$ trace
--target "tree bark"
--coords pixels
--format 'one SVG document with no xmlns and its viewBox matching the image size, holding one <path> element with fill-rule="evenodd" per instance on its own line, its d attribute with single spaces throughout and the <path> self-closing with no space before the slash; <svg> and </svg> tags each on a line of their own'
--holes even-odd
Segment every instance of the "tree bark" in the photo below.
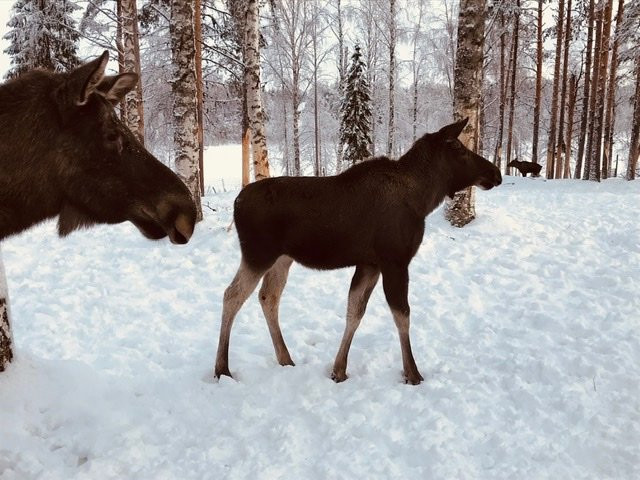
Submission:
<svg viewBox="0 0 640 480">
<path fill-rule="evenodd" d="M 135 88 L 126 95 L 125 100 L 127 105 L 126 110 L 126 122 L 129 127 L 136 136 L 140 142 L 144 144 L 144 121 L 142 91 L 142 80 L 141 75 L 137 11 L 136 0 L 120 0 L 121 4 L 123 49 L 124 65 L 126 71 L 137 73 L 139 78 L 138 82 Z"/>
<path fill-rule="evenodd" d="M 470 120 L 460 136 L 460 140 L 469 148 L 475 151 L 478 145 L 478 119 L 482 90 L 484 25 L 486 4 L 484 0 L 461 0 L 458 22 L 458 35 L 454 76 L 454 115 L 458 120 L 467 116 Z M 456 194 L 453 199 L 446 202 L 444 211 L 446 219 L 454 226 L 461 227 L 467 224 L 475 218 L 475 187 L 471 187 Z"/>
<path fill-rule="evenodd" d="M 589 117 L 591 120 L 588 124 L 587 141 L 583 173 L 583 180 L 591 179 L 595 180 L 595 161 L 592 157 L 594 148 L 595 138 L 595 131 L 594 126 L 597 102 L 596 97 L 598 89 L 600 68 L 599 68 L 602 33 L 602 25 L 603 11 L 599 6 L 595 14 L 595 38 L 593 54 L 593 64 L 589 105 Z M 601 0 L 599 5 L 603 3 Z"/>
<path fill-rule="evenodd" d="M 255 179 L 259 180 L 270 177 L 269 169 L 268 154 L 262 102 L 262 89 L 260 77 L 260 47 L 259 0 L 247 0 L 247 8 L 245 26 L 245 77 L 245 84 L 247 88 L 247 106 L 252 135 L 253 160 Z"/>
<path fill-rule="evenodd" d="M 583 87 L 583 96 L 578 148 L 574 178 L 581 179 L 586 135 L 588 129 L 590 88 L 592 51 L 593 41 L 594 20 L 595 16 L 594 9 L 594 0 L 589 0 L 588 20 L 588 31 L 586 49 L 585 67 L 584 69 L 585 75 Z"/>
<path fill-rule="evenodd" d="M 391 157 L 393 155 L 395 131 L 395 74 L 396 60 L 395 56 L 396 38 L 396 0 L 389 0 L 389 4 L 390 8 L 389 13 L 389 90 L 389 114 L 387 152 L 387 156 Z"/>
<path fill-rule="evenodd" d="M 640 156 L 640 54 L 638 54 L 635 60 L 635 72 L 636 80 L 634 98 L 634 105 L 632 125 L 629 154 L 627 165 L 627 171 L 626 176 L 627 180 L 634 180 L 636 177 L 636 170 L 639 154 Z"/>
<path fill-rule="evenodd" d="M 575 74 L 571 74 L 569 97 L 567 108 L 567 130 L 565 144 L 566 149 L 564 159 L 564 166 L 562 178 L 568 179 L 571 178 L 571 169 L 570 165 L 572 148 L 571 150 L 573 131 L 573 127 L 575 108 L 578 85 L 578 81 Z"/>
<path fill-rule="evenodd" d="M 559 0 L 559 9 L 557 25 L 557 37 L 555 55 L 554 73 L 550 125 L 546 156 L 546 177 L 550 179 L 554 178 L 555 153 L 558 106 L 558 95 L 560 76 L 560 70 L 562 59 L 562 50 L 564 26 L 564 16 L 565 4 L 564 0 Z"/>
<path fill-rule="evenodd" d="M 13 342 L 11 329 L 9 303 L 8 291 L 6 277 L 1 252 L 0 250 L 0 372 L 4 371 L 13 358 Z"/>
<path fill-rule="evenodd" d="M 500 87 L 499 108 L 498 129 L 494 159 L 494 164 L 501 170 L 501 166 L 503 149 L 504 125 L 506 104 L 507 96 L 508 80 L 507 76 L 509 71 L 512 58 L 512 54 L 509 55 L 509 67 L 505 68 L 506 32 L 506 28 L 504 18 L 504 12 L 500 11 L 500 24 L 502 32 L 500 38 Z"/>
<path fill-rule="evenodd" d="M 180 0 L 171 0 L 171 15 L 170 30 L 172 57 L 174 68 L 174 79 L 172 83 L 172 88 L 174 103 L 174 133 L 175 167 L 177 175 L 181 178 L 190 191 L 197 208 L 197 220 L 202 220 L 202 213 L 198 161 L 198 142 L 197 138 L 198 124 L 197 118 L 195 61 L 194 26 L 194 13 L 191 3 Z"/>
<path fill-rule="evenodd" d="M 535 90 L 534 113 L 533 137 L 532 142 L 532 163 L 538 163 L 539 130 L 540 124 L 541 99 L 542 85 L 543 53 L 543 0 L 538 0 L 537 5 L 537 27 L 536 66 L 536 77 Z"/>
<path fill-rule="evenodd" d="M 343 92 L 346 72 L 346 57 L 344 47 L 344 37 L 342 17 L 342 13 L 341 0 L 336 0 L 337 15 L 337 27 L 338 53 L 338 87 L 341 98 L 345 92 Z M 343 146 L 340 139 L 340 134 L 338 131 L 338 144 L 336 148 L 336 174 L 340 173 L 342 169 Z"/>
<path fill-rule="evenodd" d="M 570 149 L 570 145 L 565 145 L 564 130 L 565 110 L 568 85 L 568 75 L 569 49 L 571 37 L 571 27 L 572 11 L 571 13 L 572 0 L 567 1 L 566 23 L 564 35 L 564 49 L 561 84 L 562 83 L 559 109 L 558 136 L 555 158 L 555 169 L 554 178 L 562 178 L 564 165 L 563 160 L 563 155 L 567 156 L 567 149 Z"/>
<path fill-rule="evenodd" d="M 123 32 L 122 29 L 123 18 L 122 13 L 122 0 L 116 0 L 116 15 L 117 19 L 116 34 L 116 45 L 118 56 L 118 68 L 119 74 L 125 73 L 126 71 L 124 60 Z M 126 99 L 122 99 L 119 103 L 120 113 L 120 119 L 127 125 Z"/>
<path fill-rule="evenodd" d="M 203 112 L 204 98 L 204 88 L 202 66 L 202 17 L 201 6 L 202 0 L 194 0 L 194 23 L 195 45 L 196 90 L 197 100 L 198 140 L 198 150 L 199 182 L 201 195 L 205 194 L 204 175 L 204 116 Z"/>
<path fill-rule="evenodd" d="M 514 24 L 511 69 L 509 114 L 507 136 L 507 147 L 505 167 L 505 174 L 509 174 L 509 167 L 507 165 L 510 163 L 511 159 L 513 140 L 513 129 L 515 109 L 516 93 L 516 80 L 518 65 L 519 27 L 520 29 L 520 0 L 516 0 L 516 11 L 514 17 Z"/>
<path fill-rule="evenodd" d="M 616 18 L 616 29 L 612 49 L 608 86 L 607 101 L 605 112 L 604 135 L 604 143 L 602 163 L 602 178 L 608 178 L 611 174 L 613 143 L 613 138 L 615 126 L 615 100 L 617 84 L 618 54 L 619 43 L 620 39 L 624 12 L 624 0 L 619 0 Z"/>
<path fill-rule="evenodd" d="M 247 105 L 246 88 L 244 88 L 242 98 L 243 98 L 242 127 L 242 186 L 244 187 L 250 183 L 250 156 L 251 150 L 250 148 L 251 136 L 248 116 Z"/>
</svg>

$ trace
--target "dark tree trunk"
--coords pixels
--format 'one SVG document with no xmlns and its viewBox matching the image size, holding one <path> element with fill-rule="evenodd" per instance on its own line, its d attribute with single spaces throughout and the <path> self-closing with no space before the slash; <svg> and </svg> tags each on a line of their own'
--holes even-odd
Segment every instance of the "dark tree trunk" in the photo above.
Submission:
<svg viewBox="0 0 640 480">
<path fill-rule="evenodd" d="M 562 50 L 564 26 L 564 18 L 565 4 L 564 0 L 559 0 L 557 28 L 557 38 L 556 43 L 552 98 L 551 113 L 549 133 L 549 137 L 547 145 L 546 160 L 546 177 L 550 179 L 554 178 L 555 168 L 555 152 L 557 124 L 558 106 L 558 96 L 560 76 L 560 69 L 562 61 Z"/>
<path fill-rule="evenodd" d="M 562 74 L 561 80 L 562 84 L 559 111 L 558 136 L 555 159 L 555 169 L 554 178 L 562 178 L 563 172 L 563 157 L 566 157 L 570 145 L 565 145 L 564 130 L 565 111 L 568 82 L 569 49 L 571 37 L 571 12 L 572 0 L 568 0 L 567 4 L 566 21 L 566 25 L 564 35 L 564 48 Z"/>
<path fill-rule="evenodd" d="M 578 179 L 581 178 L 584 153 L 585 142 L 588 125 L 588 121 L 590 89 L 592 50 L 593 41 L 594 19 L 595 15 L 594 10 L 594 0 L 589 0 L 588 25 L 588 30 L 584 69 L 585 75 L 584 79 L 582 108 L 579 134 L 578 149 L 574 178 Z"/>
<path fill-rule="evenodd" d="M 537 36 L 536 59 L 536 80 L 535 93 L 534 116 L 532 147 L 532 163 L 538 163 L 538 152 L 539 136 L 540 118 L 541 102 L 542 80 L 543 58 L 543 7 L 543 0 L 538 0 L 537 11 Z"/>
<path fill-rule="evenodd" d="M 511 162 L 513 139 L 513 130 L 516 96 L 516 78 L 518 66 L 518 53 L 519 39 L 520 17 L 520 0 L 516 0 L 516 11 L 514 17 L 513 44 L 512 50 L 511 75 L 509 115 L 507 138 L 507 147 L 505 167 L 505 174 L 509 174 L 509 167 L 506 166 Z"/>
</svg>

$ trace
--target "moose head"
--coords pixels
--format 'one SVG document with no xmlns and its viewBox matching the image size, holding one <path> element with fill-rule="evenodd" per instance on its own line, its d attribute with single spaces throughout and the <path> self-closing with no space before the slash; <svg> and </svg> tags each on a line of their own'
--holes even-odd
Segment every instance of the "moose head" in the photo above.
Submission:
<svg viewBox="0 0 640 480">
<path fill-rule="evenodd" d="M 127 126 L 118 119 L 114 108 L 137 83 L 139 77 L 134 73 L 104 76 L 109 54 L 105 51 L 100 57 L 66 73 L 55 73 L 36 70 L 24 74 L 0 87 L 0 189 L 0 239 L 23 230 L 45 219 L 58 216 L 58 231 L 62 237 L 77 229 L 100 223 L 112 224 L 130 221 L 149 239 L 158 239 L 168 236 L 172 243 L 183 244 L 190 240 L 196 219 L 196 209 L 189 190 L 177 176 L 144 148 Z"/>
</svg>

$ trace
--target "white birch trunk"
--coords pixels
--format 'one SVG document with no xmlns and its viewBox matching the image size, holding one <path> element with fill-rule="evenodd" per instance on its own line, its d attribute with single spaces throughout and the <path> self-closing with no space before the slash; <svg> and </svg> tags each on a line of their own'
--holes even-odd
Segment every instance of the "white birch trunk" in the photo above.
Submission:
<svg viewBox="0 0 640 480">
<path fill-rule="evenodd" d="M 174 100 L 174 133 L 175 167 L 176 172 L 189 189 L 197 207 L 197 219 L 202 220 L 201 194 L 200 190 L 197 105 L 195 63 L 194 20 L 193 3 L 182 0 L 172 0 L 170 29 L 172 56 L 174 67 L 174 78 L 172 84 L 172 88 Z"/>
<path fill-rule="evenodd" d="M 10 316 L 8 290 L 6 277 L 2 260 L 1 249 L 0 252 L 0 372 L 4 371 L 6 367 L 11 361 L 13 357 L 13 353 L 12 344 L 13 344 L 10 320 Z"/>
<path fill-rule="evenodd" d="M 390 0 L 389 35 L 389 113 L 387 152 L 387 156 L 393 156 L 395 129 L 395 72 L 396 60 L 395 56 L 396 38 L 396 4 L 395 0 Z"/>
<path fill-rule="evenodd" d="M 139 78 L 136 88 L 129 92 L 125 97 L 126 107 L 126 123 L 136 136 L 140 142 L 144 144 L 144 128 L 140 60 L 138 30 L 138 24 L 136 0 L 120 0 L 122 20 L 122 38 L 124 70 L 128 72 L 134 72 L 138 74 Z"/>
<path fill-rule="evenodd" d="M 247 91 L 247 106 L 249 122 L 252 132 L 253 162 L 256 181 L 270 177 L 269 169 L 268 154 L 264 121 L 264 114 L 262 104 L 260 73 L 260 47 L 259 0 L 247 0 L 247 6 L 245 28 L 245 84 Z"/>
<path fill-rule="evenodd" d="M 458 38 L 454 76 L 454 116 L 458 119 L 468 117 L 469 121 L 459 138 L 471 150 L 477 151 L 479 140 L 479 125 L 480 103 L 482 93 L 484 20 L 485 10 L 485 0 L 461 0 L 458 24 Z M 461 192 L 458 192 L 452 200 L 447 200 L 444 211 L 446 219 L 454 226 L 461 227 L 472 221 L 475 217 L 475 187 L 471 187 Z"/>
</svg>

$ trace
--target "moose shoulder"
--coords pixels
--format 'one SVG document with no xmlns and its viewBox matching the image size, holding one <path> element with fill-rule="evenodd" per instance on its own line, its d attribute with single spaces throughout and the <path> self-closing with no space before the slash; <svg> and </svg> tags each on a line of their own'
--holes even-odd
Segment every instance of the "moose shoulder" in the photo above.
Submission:
<svg viewBox="0 0 640 480">
<path fill-rule="evenodd" d="M 114 76 L 104 76 L 109 53 L 104 52 L 102 56 L 67 73 L 30 71 L 0 87 L 0 128 L 0 239 L 22 231 L 39 222 L 57 216 L 59 235 L 65 235 L 76 229 L 98 223 L 118 223 L 131 220 L 147 238 L 157 239 L 168 236 L 173 243 L 186 243 L 192 234 L 196 217 L 195 208 L 189 192 L 180 179 L 142 146 L 128 128 L 117 117 L 113 107 L 137 84 L 137 74 L 130 73 Z"/>
<path fill-rule="evenodd" d="M 409 341 L 408 266 L 423 239 L 425 217 L 447 197 L 473 184 L 488 190 L 501 183 L 500 171 L 487 160 L 467 149 L 457 138 L 468 121 L 464 120 L 444 127 L 438 132 L 424 135 L 397 161 L 379 158 L 363 162 L 334 177 L 314 178 L 283 177 L 263 180 L 246 186 L 235 200 L 234 217 L 242 253 L 240 268 L 224 296 L 222 322 L 215 371 L 216 376 L 229 375 L 228 354 L 230 331 L 236 313 L 264 276 L 259 298 L 266 318 L 278 360 L 281 365 L 293 365 L 278 324 L 278 305 L 290 265 L 294 261 L 315 269 L 332 269 L 356 265 L 349 293 L 346 328 L 331 376 L 338 382 L 346 379 L 347 354 L 355 331 L 364 313 L 369 296 L 381 274 L 385 295 L 399 331 L 406 382 L 417 384 L 422 380 L 414 361 Z"/>
</svg>

